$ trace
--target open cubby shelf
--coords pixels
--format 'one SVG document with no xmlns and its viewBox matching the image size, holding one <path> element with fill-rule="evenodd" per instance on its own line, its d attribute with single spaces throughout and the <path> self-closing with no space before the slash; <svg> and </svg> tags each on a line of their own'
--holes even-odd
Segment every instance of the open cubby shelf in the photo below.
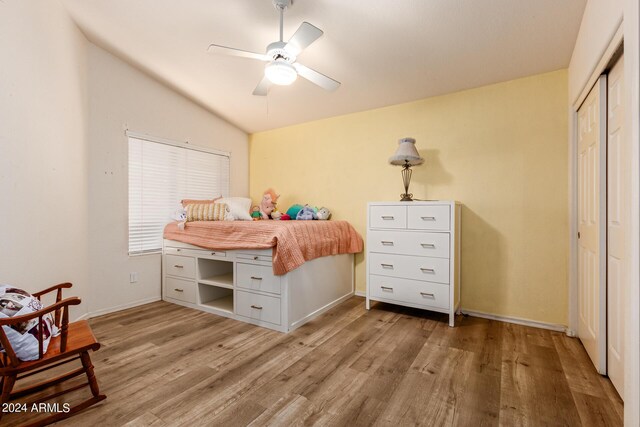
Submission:
<svg viewBox="0 0 640 427">
<path fill-rule="evenodd" d="M 229 273 L 220 275 L 202 278 L 197 282 L 207 285 L 224 287 L 229 289 L 233 289 L 233 273 Z"/>
</svg>

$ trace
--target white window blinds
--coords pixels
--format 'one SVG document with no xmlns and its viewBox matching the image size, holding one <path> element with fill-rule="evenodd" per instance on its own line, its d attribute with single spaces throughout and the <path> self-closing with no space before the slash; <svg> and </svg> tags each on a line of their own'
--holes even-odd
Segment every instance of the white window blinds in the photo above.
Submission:
<svg viewBox="0 0 640 427">
<path fill-rule="evenodd" d="M 229 156 L 211 152 L 205 149 L 186 147 L 163 142 L 144 139 L 129 135 L 129 254 L 140 254 L 160 251 L 162 247 L 162 234 L 165 225 L 170 222 L 182 199 L 211 199 L 215 197 L 229 195 Z"/>
</svg>

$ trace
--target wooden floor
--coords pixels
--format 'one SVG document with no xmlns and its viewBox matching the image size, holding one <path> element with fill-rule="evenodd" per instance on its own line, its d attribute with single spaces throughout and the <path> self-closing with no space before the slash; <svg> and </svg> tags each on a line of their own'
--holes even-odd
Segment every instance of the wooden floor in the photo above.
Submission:
<svg viewBox="0 0 640 427">
<path fill-rule="evenodd" d="M 163 302 L 158 302 L 90 320 L 103 347 L 93 356 L 97 377 L 107 400 L 60 424 L 72 426 L 152 426 L 317 425 L 340 426 L 371 425 L 399 426 L 412 425 L 447 426 L 599 426 L 622 425 L 623 405 L 609 381 L 596 373 L 579 341 L 559 333 L 471 317 L 459 317 L 459 327 L 449 328 L 443 315 L 378 303 L 366 312 L 363 298 L 353 298 L 288 335 Z M 11 415 L 3 417 L 2 424 L 13 425 L 33 418 L 32 414 Z M 74 395 L 59 401 L 71 403 L 82 395 Z"/>
</svg>

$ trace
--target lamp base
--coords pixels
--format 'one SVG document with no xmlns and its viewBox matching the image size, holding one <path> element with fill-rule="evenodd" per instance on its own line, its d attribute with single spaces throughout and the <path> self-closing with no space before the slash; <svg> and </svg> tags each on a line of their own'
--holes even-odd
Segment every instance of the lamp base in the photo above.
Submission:
<svg viewBox="0 0 640 427">
<path fill-rule="evenodd" d="M 401 200 L 399 201 L 413 201 L 412 196 L 414 195 L 410 194 L 408 194 L 404 193 L 406 194 L 401 194 Z"/>
</svg>

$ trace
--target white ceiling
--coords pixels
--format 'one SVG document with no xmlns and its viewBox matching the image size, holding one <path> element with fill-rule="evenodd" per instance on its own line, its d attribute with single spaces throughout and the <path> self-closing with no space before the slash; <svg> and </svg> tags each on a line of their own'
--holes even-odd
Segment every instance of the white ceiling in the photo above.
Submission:
<svg viewBox="0 0 640 427">
<path fill-rule="evenodd" d="M 586 0 L 297 0 L 285 14 L 284 35 L 286 41 L 304 20 L 324 30 L 324 35 L 302 53 L 298 61 L 341 82 L 342 86 L 335 92 L 327 92 L 301 78 L 289 87 L 273 87 L 267 97 L 252 96 L 252 91 L 262 77 L 264 63 L 242 58 L 208 54 L 205 48 L 213 43 L 264 53 L 267 44 L 278 39 L 279 15 L 269 0 L 62 0 L 71 15 L 89 39 L 143 70 L 246 131 L 253 132 L 405 102 L 568 67 Z"/>
</svg>

